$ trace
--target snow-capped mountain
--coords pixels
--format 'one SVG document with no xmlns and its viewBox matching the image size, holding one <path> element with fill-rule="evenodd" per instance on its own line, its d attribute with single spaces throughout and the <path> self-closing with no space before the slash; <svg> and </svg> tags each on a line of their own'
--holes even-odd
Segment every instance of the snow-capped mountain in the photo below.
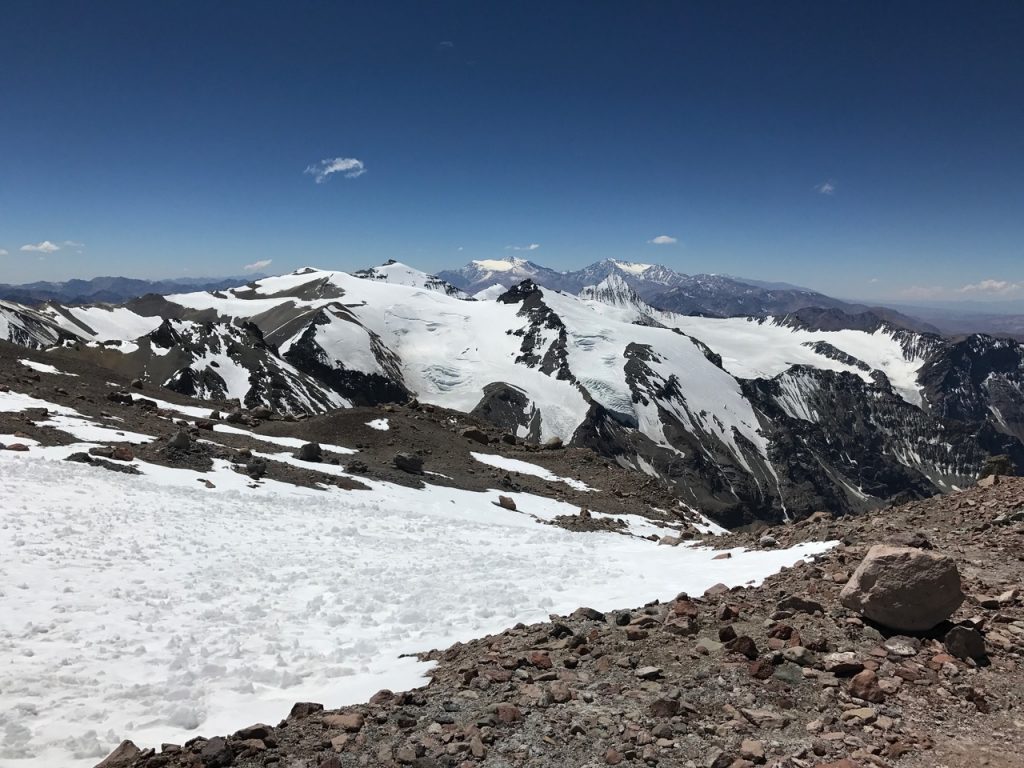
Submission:
<svg viewBox="0 0 1024 768">
<path fill-rule="evenodd" d="M 408 286 L 440 291 L 448 295 L 467 299 L 467 294 L 446 281 L 436 276 L 425 273 L 395 260 L 389 260 L 382 265 L 361 270 L 351 273 L 357 277 Z"/>
<path fill-rule="evenodd" d="M 989 453 L 1008 453 L 1024 464 L 1024 351 L 1017 343 L 976 336 L 958 343 L 892 326 L 874 315 L 847 316 L 836 310 L 807 310 L 778 317 L 698 317 L 657 310 L 640 297 L 620 268 L 575 296 L 525 281 L 491 299 L 466 300 L 403 265 L 393 264 L 360 275 L 308 269 L 223 291 L 148 296 L 119 307 L 47 307 L 33 316 L 54 334 L 30 339 L 74 339 L 80 354 L 115 369 L 191 395 L 299 413 L 412 398 L 475 415 L 502 427 L 520 440 L 540 444 L 553 440 L 584 446 L 673 487 L 685 502 L 728 523 L 805 514 L 819 509 L 856 510 L 902 494 L 923 495 L 970 482 Z M 24 344 L 25 335 L 8 321 L 7 338 Z M 9 317 L 25 310 L 6 305 Z"/>
<path fill-rule="evenodd" d="M 562 279 L 564 273 L 541 266 L 525 259 L 510 256 L 499 259 L 476 260 L 458 269 L 440 271 L 436 276 L 471 295 L 497 285 L 508 288 L 525 280 L 529 280 L 563 290 Z"/>
<path fill-rule="evenodd" d="M 36 349 L 52 347 L 60 342 L 64 336 L 61 329 L 46 316 L 28 307 L 6 301 L 0 300 L 0 340 L 7 341 L 23 346 Z"/>
<path fill-rule="evenodd" d="M 799 287 L 712 274 L 686 275 L 661 265 L 629 262 L 607 259 L 574 271 L 556 271 L 522 259 L 508 258 L 473 262 L 460 269 L 440 272 L 438 276 L 470 294 L 490 289 L 484 296 L 490 298 L 495 296 L 495 285 L 510 288 L 527 279 L 542 287 L 577 294 L 588 286 L 595 286 L 611 276 L 621 278 L 640 298 L 653 307 L 674 313 L 717 317 L 785 315 L 808 307 L 840 309 L 848 313 L 873 312 L 893 324 L 914 330 L 935 333 L 936 329 L 926 323 L 889 309 L 853 304 L 813 291 Z"/>
</svg>

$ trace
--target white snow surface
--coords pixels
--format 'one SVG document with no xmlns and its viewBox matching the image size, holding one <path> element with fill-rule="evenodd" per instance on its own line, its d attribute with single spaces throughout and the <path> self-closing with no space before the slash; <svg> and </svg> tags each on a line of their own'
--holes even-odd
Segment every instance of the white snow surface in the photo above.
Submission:
<svg viewBox="0 0 1024 768">
<path fill-rule="evenodd" d="M 513 472 L 534 476 L 548 481 L 564 483 L 577 490 L 584 491 L 592 491 L 596 489 L 577 479 L 558 476 L 546 468 L 541 466 L 520 460 L 498 455 L 471 452 L 471 456 L 476 460 L 487 465 Z"/>
<path fill-rule="evenodd" d="M 89 340 L 102 341 L 120 340 L 131 341 L 148 334 L 157 329 L 163 321 L 159 316 L 148 317 L 140 315 L 125 307 L 111 307 L 95 306 L 93 307 L 68 307 L 63 309 L 67 315 L 52 309 L 47 312 L 55 323 L 70 332 Z"/>
<path fill-rule="evenodd" d="M 37 372 L 75 377 L 77 376 L 77 374 L 65 373 L 52 365 L 35 361 L 28 359 L 20 359 L 19 363 Z"/>
<path fill-rule="evenodd" d="M 870 373 L 819 354 L 803 343 L 823 341 L 886 374 L 896 391 L 909 403 L 920 406 L 922 401 L 917 375 L 924 362 L 923 358 L 906 359 L 899 341 L 885 328 L 872 333 L 857 330 L 809 331 L 776 324 L 769 318 L 762 322 L 745 318 L 703 318 L 678 315 L 664 316 L 658 314 L 659 320 L 701 340 L 721 356 L 724 368 L 738 378 L 771 378 L 798 364 L 809 365 L 820 369 L 851 372 L 870 382 Z"/>
<path fill-rule="evenodd" d="M 386 418 L 378 418 L 366 423 L 367 426 L 379 431 L 386 431 L 390 430 L 389 420 Z"/>
<path fill-rule="evenodd" d="M 734 551 L 732 559 L 715 561 L 711 550 L 657 546 L 648 540 L 607 533 L 575 534 L 534 520 L 579 512 L 573 505 L 516 493 L 517 513 L 496 507 L 497 491 L 478 493 L 429 486 L 423 491 L 370 481 L 371 491 L 316 490 L 270 482 L 256 484 L 219 461 L 208 474 L 136 463 L 145 474 L 133 477 L 59 460 L 79 446 L 34 448 L 27 454 L 0 453 L 0 767 L 9 768 L 90 767 L 126 737 L 145 747 L 231 731 L 255 721 L 277 722 L 295 700 L 312 700 L 335 706 L 362 701 L 380 688 L 403 689 L 422 684 L 425 666 L 398 654 L 444 646 L 585 605 L 605 610 L 701 591 L 719 580 L 730 585 L 752 582 L 831 545 L 814 544 L 783 551 Z"/>
</svg>

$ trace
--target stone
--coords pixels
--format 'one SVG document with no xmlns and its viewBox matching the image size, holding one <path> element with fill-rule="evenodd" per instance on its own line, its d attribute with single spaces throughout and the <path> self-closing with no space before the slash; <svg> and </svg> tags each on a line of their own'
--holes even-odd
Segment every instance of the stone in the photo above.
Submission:
<svg viewBox="0 0 1024 768">
<path fill-rule="evenodd" d="M 849 687 L 850 695 L 855 698 L 874 703 L 880 703 L 884 701 L 885 695 L 879 684 L 877 675 L 871 670 L 866 669 L 854 675 L 850 680 Z"/>
<path fill-rule="evenodd" d="M 886 545 L 874 545 L 840 593 L 839 599 L 843 605 L 888 628 L 908 632 L 920 632 L 929 630 L 950 617 L 964 599 L 959 572 L 952 558 L 935 552 L 908 547 L 894 547 Z"/>
<path fill-rule="evenodd" d="M 555 450 L 563 448 L 563 440 L 559 437 L 552 437 L 543 444 L 543 448 L 547 450 Z"/>
<path fill-rule="evenodd" d="M 323 717 L 323 724 L 329 727 L 342 730 L 349 732 L 357 732 L 361 730 L 365 722 L 365 718 L 361 713 L 353 712 L 354 713 L 337 714 L 327 715 Z"/>
<path fill-rule="evenodd" d="M 763 548 L 772 548 L 777 546 L 777 540 L 773 537 L 769 535 L 765 535 L 760 538 L 758 542 L 759 546 Z"/>
<path fill-rule="evenodd" d="M 911 657 L 917 655 L 921 648 L 921 641 L 915 638 L 896 635 L 886 639 L 883 644 L 883 647 L 892 654 L 903 657 Z"/>
<path fill-rule="evenodd" d="M 134 452 L 126 446 L 120 445 L 114 448 L 110 457 L 111 459 L 126 462 L 130 462 L 134 460 Z"/>
<path fill-rule="evenodd" d="M 606 751 L 604 758 L 607 765 L 618 765 L 622 763 L 624 759 L 623 755 L 614 748 L 611 748 Z"/>
<path fill-rule="evenodd" d="M 856 674 L 860 672 L 864 669 L 864 664 L 854 652 L 840 652 L 827 655 L 824 659 L 824 670 L 839 677 L 848 677 Z"/>
<path fill-rule="evenodd" d="M 262 740 L 271 735 L 273 729 L 269 725 L 258 723 L 239 730 L 233 734 L 232 738 L 241 740 L 256 739 Z"/>
<path fill-rule="evenodd" d="M 19 452 L 26 452 L 30 450 L 28 446 L 22 443 L 13 443 L 6 446 L 6 450 L 10 451 Z"/>
<path fill-rule="evenodd" d="M 751 660 L 755 659 L 759 656 L 759 652 L 755 643 L 749 636 L 744 635 L 738 637 L 727 643 L 725 647 L 732 652 L 741 654 Z"/>
<path fill-rule="evenodd" d="M 990 474 L 978 480 L 976 484 L 979 487 L 993 487 L 999 485 L 1000 481 L 1000 476 L 997 474 Z"/>
<path fill-rule="evenodd" d="M 516 511 L 517 506 L 514 500 L 510 497 L 503 495 L 499 495 L 498 500 L 498 506 L 511 511 Z"/>
<path fill-rule="evenodd" d="M 231 764 L 233 757 L 233 753 L 231 747 L 223 737 L 215 737 L 208 740 L 206 744 L 202 749 L 200 754 L 203 764 L 207 768 L 220 768 Z"/>
<path fill-rule="evenodd" d="M 954 626 L 946 635 L 943 641 L 948 652 L 952 655 L 963 660 L 970 659 L 980 659 L 986 656 L 985 642 L 983 636 L 975 629 L 963 626 Z"/>
<path fill-rule="evenodd" d="M 300 719 L 305 718 L 315 713 L 323 711 L 324 708 L 322 704 L 311 702 L 296 702 L 293 706 L 288 715 L 288 719 Z"/>
<path fill-rule="evenodd" d="M 765 761 L 765 750 L 762 742 L 756 740 L 744 739 L 740 745 L 740 754 L 742 758 L 749 760 L 755 763 L 761 763 Z"/>
<path fill-rule="evenodd" d="M 930 550 L 934 548 L 923 532 L 917 532 L 898 532 L 889 536 L 883 543 L 892 546 L 910 547 L 914 548 Z"/>
<path fill-rule="evenodd" d="M 718 583 L 705 590 L 704 595 L 706 597 L 714 597 L 729 593 L 729 587 L 722 583 Z"/>
<path fill-rule="evenodd" d="M 659 698 L 650 704 L 650 711 L 653 716 L 659 718 L 670 718 L 678 714 L 680 707 L 679 701 L 671 699 Z"/>
<path fill-rule="evenodd" d="M 313 463 L 317 463 L 321 462 L 323 458 L 323 454 L 321 446 L 315 442 L 310 442 L 302 445 L 294 454 L 294 458 L 299 460 Z"/>
<path fill-rule="evenodd" d="M 773 729 L 785 728 L 789 723 L 789 719 L 773 710 L 761 709 L 742 708 L 739 713 L 752 724 L 757 727 Z"/>
<path fill-rule="evenodd" d="M 824 614 L 825 610 L 823 605 L 819 602 L 803 596 L 797 595 L 790 595 L 780 601 L 777 605 L 777 610 L 782 611 L 791 611 L 795 613 L 801 613 L 814 614 L 818 612 Z"/>
<path fill-rule="evenodd" d="M 396 468 L 402 471 L 413 474 L 423 474 L 423 459 L 416 455 L 404 452 L 394 455 L 393 463 Z"/>
<path fill-rule="evenodd" d="M 814 664 L 817 658 L 815 654 L 804 646 L 793 646 L 782 649 L 782 655 L 786 660 L 801 666 L 810 666 Z"/>
<path fill-rule="evenodd" d="M 506 703 L 498 703 L 495 707 L 495 714 L 501 723 L 510 724 L 522 720 L 522 714 L 518 707 L 512 704 Z"/>
<path fill-rule="evenodd" d="M 265 421 L 271 419 L 273 415 L 273 411 L 266 405 L 259 405 L 252 409 L 251 414 L 254 418 Z"/>
<path fill-rule="evenodd" d="M 475 427 L 467 427 L 460 432 L 461 436 L 471 441 L 484 445 L 486 445 L 490 442 L 489 437 L 483 430 Z"/>
<path fill-rule="evenodd" d="M 636 677 L 645 680 L 654 680 L 659 678 L 662 676 L 663 672 L 661 668 L 653 666 L 646 666 L 636 669 L 635 673 Z"/>
<path fill-rule="evenodd" d="M 143 380 L 137 378 L 130 381 L 130 388 L 142 390 L 145 385 Z"/>
<path fill-rule="evenodd" d="M 175 435 L 168 440 L 167 446 L 168 448 L 180 451 L 188 451 L 192 445 L 192 441 L 189 433 L 185 430 L 179 430 Z"/>
<path fill-rule="evenodd" d="M 95 768 L 128 768 L 142 752 L 131 740 L 125 740 L 116 748 L 102 761 L 95 766 Z"/>
</svg>

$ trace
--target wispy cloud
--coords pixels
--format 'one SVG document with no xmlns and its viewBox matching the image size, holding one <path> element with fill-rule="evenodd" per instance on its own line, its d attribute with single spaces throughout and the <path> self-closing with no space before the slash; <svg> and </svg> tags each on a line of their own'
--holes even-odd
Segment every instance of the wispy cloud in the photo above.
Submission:
<svg viewBox="0 0 1024 768">
<path fill-rule="evenodd" d="M 660 245 L 672 245 L 677 243 L 678 239 L 669 235 L 659 235 L 647 241 L 649 244 Z"/>
<path fill-rule="evenodd" d="M 966 294 L 985 295 L 1005 295 L 1015 293 L 1024 289 L 1024 285 L 1003 280 L 990 279 L 986 279 L 976 283 L 965 285 L 957 290 L 958 293 Z"/>
<path fill-rule="evenodd" d="M 85 244 L 84 243 L 71 240 L 66 240 L 61 244 L 63 247 L 74 248 L 84 248 Z"/>
<path fill-rule="evenodd" d="M 42 241 L 42 242 L 34 244 L 26 244 L 20 247 L 20 251 L 24 252 L 51 253 L 61 250 L 59 245 L 47 240 Z"/>
<path fill-rule="evenodd" d="M 327 181 L 332 174 L 340 173 L 346 178 L 356 178 L 366 173 L 365 165 L 361 160 L 354 158 L 338 157 L 334 158 L 327 158 L 307 167 L 304 172 L 313 176 L 316 183 L 321 184 Z"/>
<path fill-rule="evenodd" d="M 6 249 L 0 248 L 0 256 L 4 256 L 8 255 L 9 252 Z"/>
<path fill-rule="evenodd" d="M 519 251 L 534 251 L 540 248 L 540 244 L 536 243 L 532 243 L 524 246 L 510 245 L 506 246 L 506 250 Z"/>
<path fill-rule="evenodd" d="M 438 43 L 438 50 L 452 50 L 455 46 L 452 41 L 445 40 Z"/>
<path fill-rule="evenodd" d="M 258 271 L 269 267 L 272 263 L 273 259 L 262 259 L 246 265 L 244 266 L 244 270 L 249 272 Z"/>
<path fill-rule="evenodd" d="M 834 180 L 829 179 L 815 186 L 814 188 L 817 193 L 830 196 L 835 193 L 837 185 Z"/>
</svg>

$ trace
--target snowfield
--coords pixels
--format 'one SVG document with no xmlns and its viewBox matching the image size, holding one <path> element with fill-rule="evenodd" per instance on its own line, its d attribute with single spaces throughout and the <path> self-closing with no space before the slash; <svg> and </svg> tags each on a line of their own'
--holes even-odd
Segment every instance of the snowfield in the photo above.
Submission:
<svg viewBox="0 0 1024 768">
<path fill-rule="evenodd" d="M 405 689 L 423 684 L 426 665 L 398 655 L 443 646 L 588 605 L 603 610 L 635 606 L 685 591 L 698 594 L 718 581 L 733 585 L 755 581 L 831 545 L 816 544 L 785 551 L 734 552 L 731 560 L 712 560 L 711 550 L 658 546 L 649 540 L 608 533 L 573 533 L 537 522 L 579 510 L 571 505 L 526 494 L 513 494 L 518 512 L 496 507 L 497 492 L 478 493 L 431 486 L 423 491 L 374 482 L 370 491 L 315 490 L 271 482 L 256 485 L 221 461 L 207 474 L 137 463 L 144 476 L 129 476 L 58 460 L 88 444 L 0 454 L 0 767 L 92 766 L 126 737 L 145 747 L 232 731 L 255 721 L 277 722 L 296 700 L 313 700 L 332 707 L 362 701 L 381 688 Z M 630 526 L 642 533 L 670 533 L 638 518 Z"/>
</svg>

